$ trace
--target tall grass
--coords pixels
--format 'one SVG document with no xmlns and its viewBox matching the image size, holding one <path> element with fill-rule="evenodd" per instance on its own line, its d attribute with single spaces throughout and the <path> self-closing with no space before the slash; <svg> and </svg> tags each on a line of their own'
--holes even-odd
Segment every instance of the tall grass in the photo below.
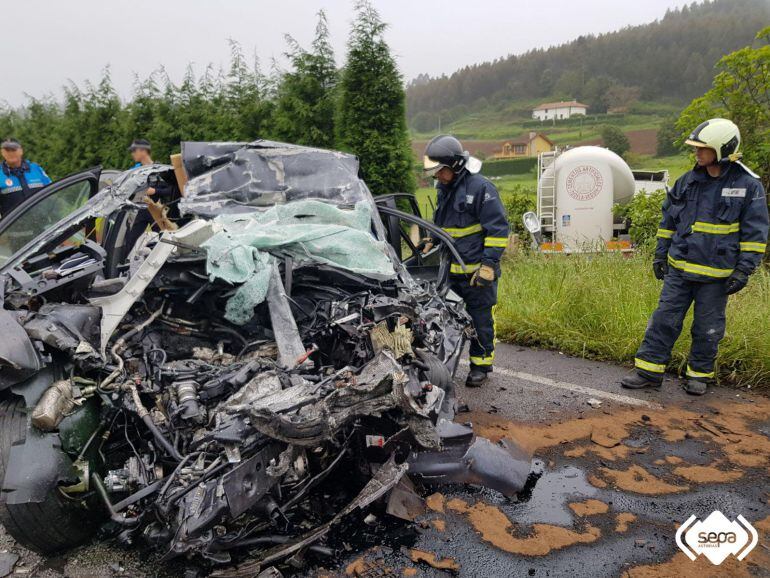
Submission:
<svg viewBox="0 0 770 578">
<path fill-rule="evenodd" d="M 498 337 L 504 341 L 556 349 L 575 355 L 630 364 L 644 333 L 648 319 L 656 306 L 662 284 L 652 275 L 650 255 L 639 254 L 628 257 L 613 253 L 565 256 L 518 253 L 504 262 L 496 313 Z M 752 276 L 747 289 L 729 298 L 727 332 L 720 348 L 717 369 L 722 383 L 770 388 L 770 274 L 765 268 Z M 685 367 L 690 343 L 691 312 L 681 336 L 675 347 L 669 369 L 678 373 Z"/>
</svg>

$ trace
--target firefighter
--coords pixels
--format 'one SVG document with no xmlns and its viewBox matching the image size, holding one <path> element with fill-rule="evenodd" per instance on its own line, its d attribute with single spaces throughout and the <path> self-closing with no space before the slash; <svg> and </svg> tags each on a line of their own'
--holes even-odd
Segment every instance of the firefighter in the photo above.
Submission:
<svg viewBox="0 0 770 578">
<path fill-rule="evenodd" d="M 424 156 L 424 172 L 436 179 L 437 199 L 434 222 L 454 238 L 458 252 L 465 263 L 465 268 L 459 263 L 450 263 L 450 288 L 463 298 L 468 312 L 472 319 L 476 335 L 470 346 L 470 370 L 466 382 L 467 387 L 479 387 L 486 382 L 493 365 L 495 333 L 494 329 L 493 308 L 497 301 L 497 280 L 500 274 L 500 259 L 507 244 L 509 225 L 497 190 L 489 180 L 471 170 L 469 166 L 470 155 L 455 137 L 448 135 L 438 135 L 428 143 Z"/>
<path fill-rule="evenodd" d="M 50 183 L 51 180 L 39 164 L 25 160 L 23 156 L 23 149 L 18 140 L 9 137 L 0 144 L 0 149 L 3 158 L 2 167 L 2 173 L 0 177 L 0 218 L 7 216 L 11 211 L 28 198 L 35 194 L 38 190 Z"/>
<path fill-rule="evenodd" d="M 635 359 L 635 372 L 622 380 L 622 386 L 632 389 L 660 387 L 673 345 L 680 334 L 686 313 L 694 301 L 691 348 L 686 371 L 685 389 L 688 394 L 703 395 L 715 377 L 714 366 L 719 344 L 725 332 L 725 312 L 728 296 L 743 289 L 765 253 L 768 234 L 768 208 L 765 191 L 757 176 L 739 161 L 740 131 L 730 120 L 715 118 L 698 125 L 685 142 L 695 148 L 696 166 L 678 179 L 663 204 L 663 215 L 657 234 L 657 246 L 653 264 L 654 276 L 664 282 L 658 306 L 653 314 Z"/>
</svg>

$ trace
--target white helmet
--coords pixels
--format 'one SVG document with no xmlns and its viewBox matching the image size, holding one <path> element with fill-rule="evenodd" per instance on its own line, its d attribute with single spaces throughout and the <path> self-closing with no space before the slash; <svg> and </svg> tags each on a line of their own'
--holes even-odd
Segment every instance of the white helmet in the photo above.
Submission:
<svg viewBox="0 0 770 578">
<path fill-rule="evenodd" d="M 738 152 L 740 145 L 740 130 L 732 121 L 722 118 L 715 118 L 704 122 L 697 126 L 684 143 L 697 147 L 712 148 L 716 154 L 716 162 L 727 159 L 734 161 L 740 160 L 741 156 Z"/>
</svg>

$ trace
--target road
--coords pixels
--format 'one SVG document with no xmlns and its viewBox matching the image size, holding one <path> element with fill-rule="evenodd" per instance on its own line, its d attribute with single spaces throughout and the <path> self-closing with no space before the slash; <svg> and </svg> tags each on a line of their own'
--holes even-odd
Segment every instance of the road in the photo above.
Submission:
<svg viewBox="0 0 770 578">
<path fill-rule="evenodd" d="M 459 386 L 460 403 L 467 405 L 457 421 L 472 423 L 477 432 L 493 439 L 510 438 L 532 453 L 534 469 L 542 473 L 516 502 L 491 491 L 454 486 L 426 489 L 426 513 L 416 524 L 404 524 L 379 514 L 369 527 L 356 519 L 340 530 L 350 551 L 339 560 L 308 572 L 307 576 L 463 576 L 474 577 L 533 576 L 650 577 L 770 576 L 770 398 L 718 388 L 699 399 L 686 395 L 675 380 L 666 380 L 661 391 L 628 393 L 617 385 L 627 368 L 579 359 L 553 352 L 499 345 L 496 370 L 486 387 L 474 391 Z M 4 557 L 20 554 L 15 571 L 44 577 L 176 574 L 174 569 L 159 570 L 145 554 L 95 543 L 67 556 L 45 560 L 16 546 L 8 536 L 0 536 L 0 571 Z M 759 545 L 742 561 L 729 557 L 718 567 L 702 556 L 692 562 L 675 546 L 675 529 L 692 515 L 702 519 L 718 509 L 731 520 L 742 514 L 759 532 Z"/>
</svg>

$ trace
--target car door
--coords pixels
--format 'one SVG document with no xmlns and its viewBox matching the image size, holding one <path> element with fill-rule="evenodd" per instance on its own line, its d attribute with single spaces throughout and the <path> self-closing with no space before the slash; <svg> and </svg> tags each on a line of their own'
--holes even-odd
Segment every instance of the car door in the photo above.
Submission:
<svg viewBox="0 0 770 578">
<path fill-rule="evenodd" d="M 450 259 L 459 263 L 463 262 L 454 245 L 454 240 L 440 228 L 420 216 L 419 206 L 414 195 L 403 193 L 375 197 L 375 201 L 385 228 L 388 242 L 393 248 L 397 256 L 412 276 L 418 279 L 435 282 L 439 288 L 446 284 Z M 422 240 L 427 238 L 433 239 L 434 247 L 425 253 Z"/>
<path fill-rule="evenodd" d="M 14 254 L 38 236 L 74 211 L 80 208 L 98 191 L 101 167 L 96 167 L 69 176 L 48 185 L 26 200 L 10 213 L 0 220 L 0 267 L 6 263 Z M 94 235 L 95 224 L 93 223 L 74 233 L 66 242 L 75 245 L 82 243 L 90 236 Z"/>
</svg>

